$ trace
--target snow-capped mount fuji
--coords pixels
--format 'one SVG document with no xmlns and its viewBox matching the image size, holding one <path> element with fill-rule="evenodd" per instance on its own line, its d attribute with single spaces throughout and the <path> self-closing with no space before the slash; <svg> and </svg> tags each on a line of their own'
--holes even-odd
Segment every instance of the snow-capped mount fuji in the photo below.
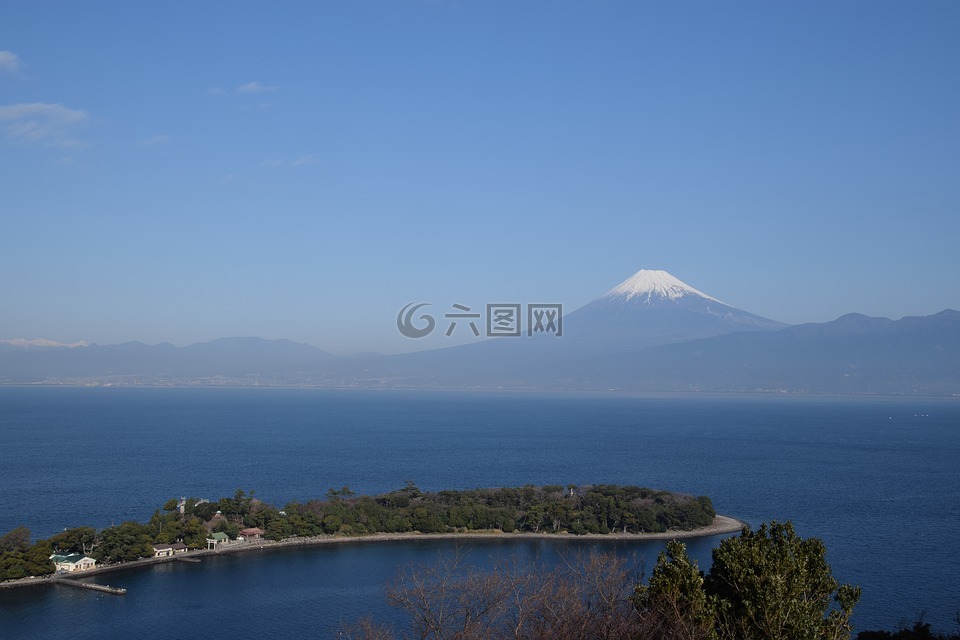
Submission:
<svg viewBox="0 0 960 640">
<path fill-rule="evenodd" d="M 735 308 L 687 284 L 666 271 L 660 270 L 640 270 L 610 290 L 606 294 L 565 317 L 565 335 L 572 341 L 590 345 L 590 351 L 608 353 L 634 351 L 650 347 L 744 331 L 763 331 L 784 328 L 785 324 Z"/>
<path fill-rule="evenodd" d="M 655 304 L 666 299 L 672 301 L 685 297 L 696 296 L 722 304 L 720 301 L 688 285 L 664 270 L 640 270 L 630 277 L 606 293 L 603 297 L 608 298 L 620 299 L 624 301 L 636 300 L 648 304 Z"/>
<path fill-rule="evenodd" d="M 561 338 L 545 334 L 526 339 L 491 339 L 470 345 L 413 353 L 393 358 L 391 363 L 398 366 L 389 373 L 402 376 L 403 370 L 423 372 L 445 369 L 445 380 L 462 375 L 475 377 L 482 373 L 496 374 L 502 379 L 507 375 L 538 375 L 544 368 L 561 370 L 561 362 L 569 365 L 586 360 L 637 352 L 649 348 L 737 332 L 777 330 L 787 325 L 735 308 L 685 283 L 663 270 L 640 270 L 595 300 L 563 317 L 563 334 Z"/>
</svg>

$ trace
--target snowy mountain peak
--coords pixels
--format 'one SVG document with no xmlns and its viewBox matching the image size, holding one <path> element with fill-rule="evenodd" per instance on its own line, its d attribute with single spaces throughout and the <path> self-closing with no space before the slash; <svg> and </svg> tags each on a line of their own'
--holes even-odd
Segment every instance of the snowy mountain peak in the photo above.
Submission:
<svg viewBox="0 0 960 640">
<path fill-rule="evenodd" d="M 722 302 L 688 285 L 664 270 L 640 270 L 605 294 L 604 298 L 617 298 L 625 300 L 635 300 L 650 303 L 658 299 L 676 300 L 684 297 L 695 296 L 723 304 Z"/>
</svg>

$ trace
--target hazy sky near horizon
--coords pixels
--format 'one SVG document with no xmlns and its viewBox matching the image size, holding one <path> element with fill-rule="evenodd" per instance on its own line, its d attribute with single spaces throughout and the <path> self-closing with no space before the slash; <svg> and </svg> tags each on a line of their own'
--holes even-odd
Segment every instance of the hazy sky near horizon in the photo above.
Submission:
<svg viewBox="0 0 960 640">
<path fill-rule="evenodd" d="M 0 338 L 191 343 L 228 335 L 291 338 L 336 352 L 411 350 L 472 339 L 463 333 L 416 343 L 397 334 L 396 314 L 407 302 L 429 302 L 438 317 L 456 304 L 560 302 L 569 314 L 641 268 L 662 269 L 733 306 L 788 323 L 830 320 L 850 311 L 895 318 L 960 308 L 960 4 L 954 2 L 486 2 L 408 0 L 347 2 L 217 3 L 36 2 L 4 2 L 0 34 Z"/>
</svg>

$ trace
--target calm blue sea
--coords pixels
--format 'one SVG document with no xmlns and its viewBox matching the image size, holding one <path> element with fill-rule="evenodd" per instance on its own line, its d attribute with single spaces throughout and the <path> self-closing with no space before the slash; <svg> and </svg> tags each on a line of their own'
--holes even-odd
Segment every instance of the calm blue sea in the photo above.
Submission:
<svg viewBox="0 0 960 640">
<path fill-rule="evenodd" d="M 792 520 L 801 535 L 823 538 L 837 578 L 861 585 L 864 594 L 855 619 L 858 628 L 891 628 L 923 611 L 936 628 L 953 631 L 960 602 L 960 401 L 916 399 L 842 399 L 759 397 L 602 397 L 515 394 L 264 389 L 0 388 L 0 533 L 25 524 L 40 538 L 79 524 L 102 527 L 129 519 L 144 520 L 169 498 L 182 496 L 217 498 L 242 488 L 275 505 L 322 496 L 332 486 L 372 494 L 398 488 L 411 479 L 424 490 L 532 484 L 603 483 L 635 484 L 711 496 L 719 512 L 756 524 L 770 520 Z M 100 580 L 130 589 L 123 598 L 62 587 L 0 591 L 0 638 L 194 637 L 210 634 L 284 638 L 294 632 L 331 637 L 339 623 L 368 613 L 379 619 L 397 619 L 384 603 L 382 585 L 405 562 L 433 559 L 454 547 L 447 543 L 413 542 L 257 553 L 113 574 Z M 562 542 L 472 543 L 469 557 L 482 564 L 502 555 L 556 560 Z M 616 545 L 621 552 L 645 557 L 650 567 L 661 545 Z M 692 544 L 694 554 L 706 565 L 714 538 Z"/>
</svg>

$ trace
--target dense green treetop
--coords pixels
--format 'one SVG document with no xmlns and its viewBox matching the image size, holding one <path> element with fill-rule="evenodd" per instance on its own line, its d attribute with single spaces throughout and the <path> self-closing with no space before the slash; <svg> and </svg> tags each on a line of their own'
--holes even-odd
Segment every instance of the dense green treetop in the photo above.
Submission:
<svg viewBox="0 0 960 640">
<path fill-rule="evenodd" d="M 356 496 L 346 487 L 328 492 L 326 500 L 313 500 L 304 504 L 290 503 L 284 507 L 285 520 L 270 527 L 275 515 L 263 509 L 254 517 L 244 519 L 266 529 L 270 537 L 291 535 L 393 533 L 418 531 L 424 533 L 459 532 L 489 530 L 546 533 L 596 534 L 658 532 L 669 530 L 691 530 L 711 524 L 716 514 L 709 498 L 688 496 L 638 487 L 609 485 L 571 486 L 533 486 L 426 493 L 409 483 L 404 488 L 375 497 Z"/>
<path fill-rule="evenodd" d="M 724 539 L 714 551 L 710 572 L 704 577 L 686 555 L 684 545 L 674 540 L 659 558 L 648 585 L 638 587 L 634 598 L 641 616 L 645 616 L 661 625 L 659 638 L 682 637 L 727 640 L 840 640 L 850 637 L 850 618 L 860 595 L 860 588 L 840 584 L 833 578 L 823 542 L 816 538 L 800 539 L 790 523 L 771 522 L 754 531 L 744 528 L 740 536 Z"/>
</svg>

